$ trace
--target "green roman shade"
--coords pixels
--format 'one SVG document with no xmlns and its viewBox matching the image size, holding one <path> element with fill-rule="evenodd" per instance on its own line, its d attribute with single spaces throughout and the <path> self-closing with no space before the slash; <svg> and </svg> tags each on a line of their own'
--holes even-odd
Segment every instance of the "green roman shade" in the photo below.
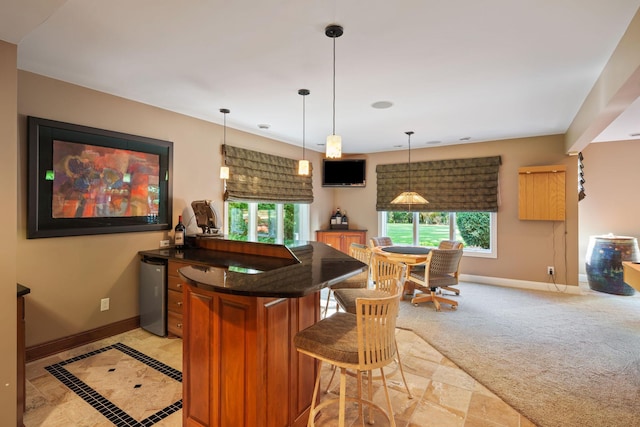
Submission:
<svg viewBox="0 0 640 427">
<path fill-rule="evenodd" d="M 296 160 L 231 146 L 223 145 L 224 164 L 230 168 L 230 176 L 226 183 L 225 200 L 234 201 L 249 201 L 295 203 L 313 203 L 312 169 L 310 164 L 310 174 L 306 176 L 297 175 L 298 161 Z"/>
<path fill-rule="evenodd" d="M 391 204 L 392 200 L 403 191 L 408 191 L 409 181 L 408 163 L 377 165 L 377 200 L 376 207 L 377 211 L 404 211 L 415 210 L 435 212 L 457 212 L 470 211 L 497 212 L 499 200 L 498 173 L 501 162 L 501 156 L 431 161 L 419 162 L 411 162 L 411 190 L 417 192 L 430 202 L 426 205 L 403 205 Z"/>
</svg>

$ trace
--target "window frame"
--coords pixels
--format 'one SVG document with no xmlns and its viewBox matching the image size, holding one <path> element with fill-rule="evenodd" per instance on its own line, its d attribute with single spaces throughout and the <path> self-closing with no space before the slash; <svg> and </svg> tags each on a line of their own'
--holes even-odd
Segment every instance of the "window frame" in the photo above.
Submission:
<svg viewBox="0 0 640 427">
<path fill-rule="evenodd" d="M 275 202 L 264 202 L 265 203 L 275 204 L 276 216 L 276 233 L 275 244 L 284 244 L 284 205 L 289 204 L 296 205 L 298 210 L 299 232 L 298 241 L 308 241 L 310 236 L 310 213 L 309 204 L 305 203 Z M 258 242 L 258 237 L 257 233 L 258 205 L 262 202 L 250 201 L 234 201 L 233 202 L 247 203 L 248 218 L 247 231 L 247 241 Z M 228 235 L 229 231 L 228 227 L 229 223 L 229 205 L 230 201 L 224 201 L 223 208 L 223 224 L 222 228 L 224 235 Z"/>
<path fill-rule="evenodd" d="M 497 212 L 488 212 L 490 220 L 490 249 L 485 250 L 481 249 L 464 247 L 463 252 L 463 256 L 483 258 L 497 258 Z M 384 236 L 387 235 L 387 213 L 390 211 L 378 211 L 378 235 Z M 419 241 L 419 216 L 420 212 L 413 212 L 413 244 L 417 245 Z M 456 212 L 449 212 L 449 238 L 456 241 L 456 225 L 455 216 Z"/>
</svg>

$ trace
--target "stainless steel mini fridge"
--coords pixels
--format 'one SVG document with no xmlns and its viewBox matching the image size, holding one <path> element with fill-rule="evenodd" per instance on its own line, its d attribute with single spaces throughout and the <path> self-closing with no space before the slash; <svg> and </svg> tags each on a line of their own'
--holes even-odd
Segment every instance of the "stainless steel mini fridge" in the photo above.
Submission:
<svg viewBox="0 0 640 427">
<path fill-rule="evenodd" d="M 165 259 L 157 258 L 143 257 L 140 262 L 139 285 L 139 298 L 140 326 L 144 329 L 154 334 L 161 336 L 167 336 L 167 294 L 166 275 L 167 263 Z"/>
</svg>

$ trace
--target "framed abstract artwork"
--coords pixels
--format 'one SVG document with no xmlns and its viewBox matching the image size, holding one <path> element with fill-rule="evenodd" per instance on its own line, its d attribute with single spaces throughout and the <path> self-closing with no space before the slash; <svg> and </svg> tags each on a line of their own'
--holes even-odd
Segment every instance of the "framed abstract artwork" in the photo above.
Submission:
<svg viewBox="0 0 640 427">
<path fill-rule="evenodd" d="M 172 164 L 173 146 L 172 142 L 28 116 L 28 175 L 27 238 L 36 238 L 164 230 L 171 229 L 172 195 Z"/>
</svg>

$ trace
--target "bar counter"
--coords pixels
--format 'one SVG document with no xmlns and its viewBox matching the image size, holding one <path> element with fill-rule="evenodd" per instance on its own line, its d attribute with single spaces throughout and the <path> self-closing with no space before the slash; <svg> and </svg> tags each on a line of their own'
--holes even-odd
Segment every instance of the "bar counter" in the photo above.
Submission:
<svg viewBox="0 0 640 427">
<path fill-rule="evenodd" d="M 297 332 L 317 322 L 320 317 L 320 290 L 366 270 L 367 265 L 323 243 L 304 242 L 289 246 L 211 239 L 198 242 L 198 248 L 179 251 L 168 249 L 140 252 L 144 256 L 154 256 L 189 264 L 177 270 L 183 280 L 183 426 L 248 427 L 306 426 L 317 369 L 315 360 L 296 351 L 293 338 Z"/>
<path fill-rule="evenodd" d="M 217 292 L 256 297 L 291 298 L 302 297 L 319 291 L 323 288 L 344 280 L 365 270 L 367 265 L 322 243 L 307 242 L 289 248 L 294 258 L 289 259 L 258 256 L 245 256 L 242 263 L 237 263 L 238 259 L 233 257 L 220 258 L 216 261 L 209 262 L 207 266 L 201 265 L 191 266 L 180 269 L 180 273 L 187 283 L 202 289 Z"/>
</svg>

